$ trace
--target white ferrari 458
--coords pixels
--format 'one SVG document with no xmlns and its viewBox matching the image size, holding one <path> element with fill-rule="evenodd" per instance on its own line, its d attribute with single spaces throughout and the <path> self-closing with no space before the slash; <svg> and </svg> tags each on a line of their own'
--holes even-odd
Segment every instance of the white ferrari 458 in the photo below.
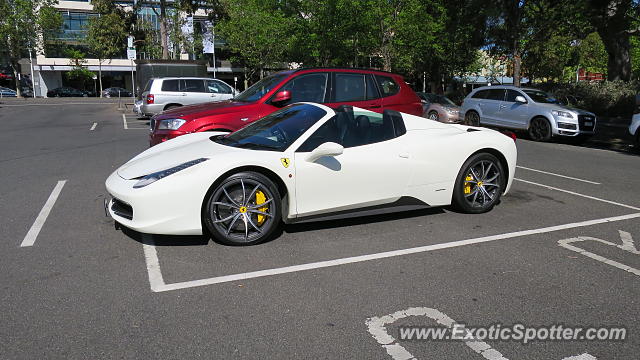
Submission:
<svg viewBox="0 0 640 360">
<path fill-rule="evenodd" d="M 116 170 L 105 182 L 111 198 L 105 206 L 117 223 L 143 233 L 183 235 L 207 234 L 222 243 L 237 245 L 255 244 L 268 239 L 281 224 L 341 216 L 393 210 L 407 205 L 428 207 L 450 205 L 463 212 L 478 213 L 489 211 L 510 188 L 516 167 L 517 150 L 513 139 L 494 130 L 441 123 L 423 118 L 388 110 L 382 114 L 348 106 L 336 110 L 319 104 L 297 103 L 283 108 L 232 133 L 203 132 L 181 136 L 146 150 Z"/>
</svg>

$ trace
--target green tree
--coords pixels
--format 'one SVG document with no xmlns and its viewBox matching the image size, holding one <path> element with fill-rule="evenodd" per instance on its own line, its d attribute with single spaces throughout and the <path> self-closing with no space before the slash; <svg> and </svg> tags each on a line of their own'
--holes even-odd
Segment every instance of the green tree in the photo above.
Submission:
<svg viewBox="0 0 640 360">
<path fill-rule="evenodd" d="M 248 77 L 252 77 L 259 70 L 262 78 L 264 68 L 280 67 L 283 62 L 287 61 L 290 47 L 291 31 L 294 25 L 292 18 L 285 15 L 282 10 L 272 5 L 273 1 L 261 0 L 228 0 L 223 2 L 225 9 L 229 16 L 217 25 L 216 30 L 227 42 L 231 50 L 240 56 L 236 56 L 237 60 L 243 60 L 249 71 Z"/>
<path fill-rule="evenodd" d="M 608 55 L 603 42 L 597 32 L 593 32 L 585 37 L 576 47 L 577 57 L 577 62 L 580 68 L 584 68 L 586 71 L 590 72 L 607 74 L 608 68 Z"/>
<path fill-rule="evenodd" d="M 90 80 L 93 79 L 94 73 L 87 69 L 86 64 L 87 63 L 86 56 L 81 50 L 70 48 L 65 51 L 66 55 L 69 59 L 69 65 L 71 66 L 71 70 L 65 74 L 70 79 L 80 81 L 84 90 L 85 87 L 85 83 Z"/>
<path fill-rule="evenodd" d="M 16 89 L 18 96 L 22 96 L 18 78 L 19 70 L 18 60 L 26 55 L 29 49 L 37 52 L 42 51 L 44 41 L 54 32 L 61 28 L 62 19 L 57 10 L 52 7 L 58 2 L 55 0 L 0 0 L 0 45 L 0 54 L 4 49 L 14 76 Z M 43 34 L 41 39 L 35 38 L 38 33 Z"/>
<path fill-rule="evenodd" d="M 611 81 L 619 80 L 628 81 L 631 79 L 631 36 L 640 34 L 640 27 L 637 21 L 640 15 L 640 1 L 634 0 L 586 0 L 586 7 L 587 13 L 595 27 L 603 42 L 608 55 L 608 64 L 607 79 Z"/>
<path fill-rule="evenodd" d="M 102 83 L 102 70 L 101 66 L 104 61 L 113 57 L 123 52 L 126 45 L 125 41 L 127 34 L 125 26 L 126 26 L 122 9 L 109 0 L 93 0 L 94 10 L 100 15 L 90 19 L 87 37 L 87 41 L 90 51 L 98 58 L 99 68 L 99 88 L 101 96 L 103 88 Z"/>
</svg>

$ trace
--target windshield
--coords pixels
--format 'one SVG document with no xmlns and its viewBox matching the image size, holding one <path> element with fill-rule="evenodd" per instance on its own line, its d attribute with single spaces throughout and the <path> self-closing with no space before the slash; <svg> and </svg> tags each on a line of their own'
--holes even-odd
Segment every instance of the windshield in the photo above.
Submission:
<svg viewBox="0 0 640 360">
<path fill-rule="evenodd" d="M 275 112 L 252 123 L 235 132 L 228 135 L 213 136 L 211 139 L 216 142 L 225 145 L 236 147 L 260 150 L 283 151 L 287 149 L 290 145 L 319 120 L 326 115 L 326 111 L 316 106 L 308 104 L 293 104 Z"/>
<path fill-rule="evenodd" d="M 456 105 L 455 103 L 448 98 L 444 96 L 440 95 L 436 95 L 432 101 L 432 102 L 445 105 Z"/>
<path fill-rule="evenodd" d="M 545 92 L 537 90 L 524 90 L 524 91 L 534 102 L 539 103 L 560 104 L 558 100 L 554 98 L 550 95 Z"/>
<path fill-rule="evenodd" d="M 247 89 L 235 97 L 234 100 L 241 101 L 249 102 L 253 102 L 258 100 L 267 93 L 273 89 L 276 85 L 280 83 L 283 78 L 287 76 L 287 74 L 275 74 L 264 78 Z"/>
</svg>

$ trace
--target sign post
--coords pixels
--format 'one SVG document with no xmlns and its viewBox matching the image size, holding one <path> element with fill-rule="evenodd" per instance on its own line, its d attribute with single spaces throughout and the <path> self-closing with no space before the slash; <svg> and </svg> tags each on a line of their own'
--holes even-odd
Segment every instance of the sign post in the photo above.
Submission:
<svg viewBox="0 0 640 360">
<path fill-rule="evenodd" d="M 127 57 L 131 62 L 131 69 L 132 89 L 132 93 L 135 98 L 136 94 L 135 79 L 134 74 L 134 61 L 137 57 L 136 48 L 135 50 L 134 43 L 134 39 L 133 35 L 128 37 Z"/>
</svg>

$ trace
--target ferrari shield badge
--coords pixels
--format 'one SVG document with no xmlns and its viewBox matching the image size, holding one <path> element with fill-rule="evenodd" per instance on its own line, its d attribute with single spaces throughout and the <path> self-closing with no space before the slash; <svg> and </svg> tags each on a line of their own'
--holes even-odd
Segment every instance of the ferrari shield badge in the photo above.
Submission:
<svg viewBox="0 0 640 360">
<path fill-rule="evenodd" d="M 290 164 L 290 159 L 288 158 L 282 158 L 280 159 L 282 164 L 285 168 L 288 168 Z"/>
</svg>

